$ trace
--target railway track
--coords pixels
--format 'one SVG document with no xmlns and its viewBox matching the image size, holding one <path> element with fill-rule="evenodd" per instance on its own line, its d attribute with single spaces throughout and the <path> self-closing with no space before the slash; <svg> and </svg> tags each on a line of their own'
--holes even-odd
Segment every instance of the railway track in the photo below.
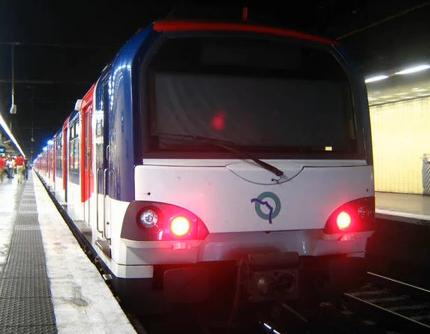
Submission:
<svg viewBox="0 0 430 334">
<path fill-rule="evenodd" d="M 366 313 L 372 313 L 379 318 L 394 322 L 399 326 L 399 329 L 412 330 L 415 332 L 430 332 L 430 291 L 398 280 L 370 272 L 368 274 L 368 283 L 356 291 L 348 292 L 344 294 L 347 303 L 351 305 L 354 310 L 358 309 Z"/>
<path fill-rule="evenodd" d="M 323 332 L 345 334 L 365 333 L 386 334 L 430 333 L 430 291 L 426 289 L 375 273 L 368 272 L 364 284 L 359 288 L 342 294 L 340 298 L 334 298 L 333 300 L 321 302 L 317 311 L 313 316 L 305 317 L 284 303 L 279 304 L 279 312 L 276 317 L 260 322 L 263 333 L 319 333 Z M 289 313 L 290 319 L 285 321 Z"/>
</svg>

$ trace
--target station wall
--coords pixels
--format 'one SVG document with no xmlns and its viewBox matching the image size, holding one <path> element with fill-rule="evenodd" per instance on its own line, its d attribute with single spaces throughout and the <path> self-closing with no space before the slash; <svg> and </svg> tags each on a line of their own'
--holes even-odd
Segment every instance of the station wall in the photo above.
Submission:
<svg viewBox="0 0 430 334">
<path fill-rule="evenodd" d="M 429 192 L 430 185 L 429 174 L 430 165 L 424 161 L 425 155 L 430 159 L 430 97 L 425 97 L 379 105 L 371 106 L 370 110 L 372 133 L 375 180 L 375 191 L 421 194 Z"/>
</svg>

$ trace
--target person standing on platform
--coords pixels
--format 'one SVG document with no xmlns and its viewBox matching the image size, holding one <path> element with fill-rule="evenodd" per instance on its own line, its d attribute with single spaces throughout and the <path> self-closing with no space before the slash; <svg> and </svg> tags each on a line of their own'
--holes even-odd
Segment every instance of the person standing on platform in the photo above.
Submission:
<svg viewBox="0 0 430 334">
<path fill-rule="evenodd" d="M 4 177 L 5 172 L 6 174 L 6 160 L 4 156 L 2 156 L 4 155 L 0 156 L 0 179 L 1 183 L 3 183 Z"/>
<path fill-rule="evenodd" d="M 18 179 L 18 184 L 19 184 L 23 183 L 24 179 L 24 157 L 20 155 L 16 157 L 15 162 L 16 167 L 17 171 Z"/>
<path fill-rule="evenodd" d="M 12 164 L 12 168 L 11 172 L 13 179 L 17 173 L 16 172 L 16 164 L 15 162 L 16 156 L 13 156 L 11 159 Z"/>
<path fill-rule="evenodd" d="M 14 163 L 11 157 L 9 155 L 8 158 L 6 162 L 6 167 L 8 178 L 11 179 L 15 176 L 13 176 L 13 171 Z"/>
<path fill-rule="evenodd" d="M 28 174 L 29 164 L 27 159 L 25 159 L 24 162 L 24 174 L 25 180 L 28 180 Z"/>
</svg>

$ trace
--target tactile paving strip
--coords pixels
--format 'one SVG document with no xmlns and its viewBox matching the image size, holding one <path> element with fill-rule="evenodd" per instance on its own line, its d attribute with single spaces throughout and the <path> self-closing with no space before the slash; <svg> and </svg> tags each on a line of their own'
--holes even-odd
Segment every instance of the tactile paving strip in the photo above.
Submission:
<svg viewBox="0 0 430 334">
<path fill-rule="evenodd" d="M 37 218 L 37 211 L 34 212 L 36 213 L 28 214 L 21 214 L 23 213 L 19 212 L 19 220 L 17 220 L 15 224 L 16 226 L 25 225 L 39 225 Z"/>
<path fill-rule="evenodd" d="M 51 296 L 48 281 L 43 279 L 32 279 L 12 278 L 3 278 L 2 281 L 3 291 L 1 298 L 36 298 L 43 297 L 47 298 Z"/>
<path fill-rule="evenodd" d="M 53 334 L 57 333 L 57 330 L 55 325 L 50 325 L 46 326 L 44 325 L 42 326 L 10 326 L 0 327 L 0 333 L 5 334 Z"/>
<path fill-rule="evenodd" d="M 15 298 L 11 299 L 1 299 L 0 313 L 3 315 L 0 319 L 0 326 L 19 326 L 51 325 L 55 324 L 55 319 L 49 303 L 44 303 L 43 300 L 51 300 L 48 298 Z M 0 328 L 1 333 L 1 327 Z"/>
<path fill-rule="evenodd" d="M 24 188 L 25 197 L 23 197 L 23 188 L 17 195 L 18 211 L 10 244 L 8 258 L 0 277 L 0 334 L 19 333 L 57 333 L 55 319 L 46 267 L 46 262 L 36 209 L 34 205 L 34 213 L 28 212 L 29 208 L 35 201 L 32 183 L 29 179 Z"/>
</svg>

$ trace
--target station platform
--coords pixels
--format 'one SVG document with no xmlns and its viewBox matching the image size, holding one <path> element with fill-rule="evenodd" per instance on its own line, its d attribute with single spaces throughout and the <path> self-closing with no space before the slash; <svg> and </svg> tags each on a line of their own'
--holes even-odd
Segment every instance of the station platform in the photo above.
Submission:
<svg viewBox="0 0 430 334">
<path fill-rule="evenodd" d="M 430 196 L 411 194 L 377 192 L 375 193 L 376 203 L 376 218 L 384 218 L 414 223 L 430 223 Z"/>
<path fill-rule="evenodd" d="M 0 333 L 135 333 L 135 331 L 98 271 L 85 254 L 54 205 L 42 184 L 36 175 L 31 175 L 24 184 L 17 184 L 16 178 L 12 180 L 5 179 L 0 186 Z"/>
</svg>

